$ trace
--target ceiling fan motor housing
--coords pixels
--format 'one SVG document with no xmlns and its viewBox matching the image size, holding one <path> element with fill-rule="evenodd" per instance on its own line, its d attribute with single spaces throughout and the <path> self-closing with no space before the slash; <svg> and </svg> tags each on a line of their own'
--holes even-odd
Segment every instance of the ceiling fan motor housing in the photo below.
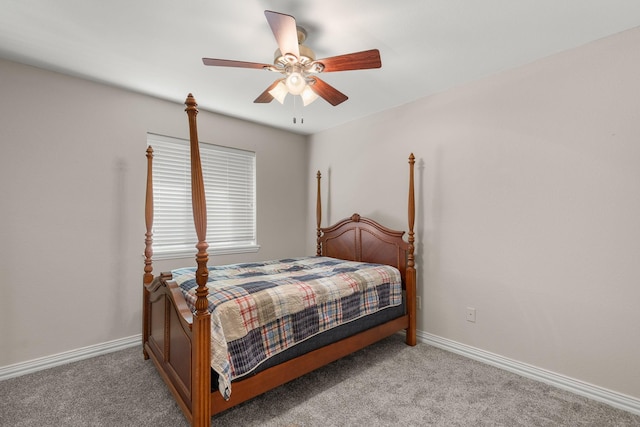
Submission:
<svg viewBox="0 0 640 427">
<path fill-rule="evenodd" d="M 296 59 L 294 55 L 289 56 L 287 53 L 283 54 L 278 48 L 274 54 L 274 63 L 276 66 L 280 66 L 284 67 L 288 65 L 292 62 L 298 62 L 302 65 L 305 65 L 315 60 L 316 58 L 315 54 L 312 49 L 305 45 L 299 44 L 300 57 Z"/>
</svg>

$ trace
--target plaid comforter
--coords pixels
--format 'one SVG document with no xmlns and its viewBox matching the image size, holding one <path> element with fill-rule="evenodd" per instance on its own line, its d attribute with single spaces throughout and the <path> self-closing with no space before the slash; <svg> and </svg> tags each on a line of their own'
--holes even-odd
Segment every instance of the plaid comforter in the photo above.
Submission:
<svg viewBox="0 0 640 427">
<path fill-rule="evenodd" d="M 390 266 L 347 261 L 324 257 L 305 257 L 255 263 L 236 264 L 209 268 L 209 309 L 211 313 L 211 366 L 219 375 L 219 390 L 227 400 L 231 392 L 231 380 L 249 373 L 268 358 L 316 334 L 388 307 L 400 305 L 402 299 L 401 278 L 398 270 Z M 188 305 L 195 311 L 196 296 L 195 267 L 172 270 L 173 278 L 183 291 Z"/>
</svg>

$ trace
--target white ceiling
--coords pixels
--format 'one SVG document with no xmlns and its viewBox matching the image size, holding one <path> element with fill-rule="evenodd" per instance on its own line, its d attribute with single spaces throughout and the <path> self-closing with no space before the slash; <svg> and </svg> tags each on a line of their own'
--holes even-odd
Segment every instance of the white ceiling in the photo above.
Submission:
<svg viewBox="0 0 640 427">
<path fill-rule="evenodd" d="M 304 134 L 310 134 L 393 107 L 629 29 L 640 25 L 640 0 L 280 0 L 215 1 L 211 0 L 0 0 L 0 57 L 106 83 L 179 102 L 191 91 L 198 101 L 200 108 Z M 382 69 L 339 72 L 324 74 L 322 79 L 350 97 L 336 108 L 321 99 L 302 109 L 300 101 L 295 107 L 289 95 L 286 103 L 254 104 L 253 100 L 277 78 L 276 74 L 260 70 L 204 66 L 200 58 L 207 57 L 265 63 L 271 63 L 277 46 L 264 15 L 264 9 L 290 14 L 308 31 L 307 45 L 321 58 L 375 48 L 381 51 Z"/>
</svg>

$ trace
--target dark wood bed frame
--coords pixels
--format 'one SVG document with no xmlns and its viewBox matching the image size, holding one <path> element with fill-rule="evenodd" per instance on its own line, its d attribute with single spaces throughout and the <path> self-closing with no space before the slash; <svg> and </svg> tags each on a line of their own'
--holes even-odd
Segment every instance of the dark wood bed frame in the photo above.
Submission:
<svg viewBox="0 0 640 427">
<path fill-rule="evenodd" d="M 414 228 L 415 214 L 414 185 L 414 157 L 412 153 L 409 159 L 408 242 L 403 239 L 404 232 L 392 230 L 356 214 L 329 227 L 321 228 L 320 171 L 317 175 L 317 254 L 343 259 L 388 264 L 396 267 L 401 271 L 406 304 L 405 314 L 392 320 L 300 356 L 233 383 L 233 391 L 230 399 L 225 401 L 219 391 L 211 389 L 210 346 L 210 316 L 207 299 L 208 259 L 206 237 L 206 206 L 198 142 L 196 116 L 198 112 L 195 100 L 190 93 L 185 102 L 189 122 L 190 140 L 193 216 L 198 239 L 196 261 L 197 296 L 195 314 L 189 309 L 181 292 L 170 273 L 162 273 L 156 277 L 152 274 L 152 232 L 153 216 L 152 147 L 147 148 L 148 165 L 145 214 L 146 224 L 143 288 L 143 349 L 145 360 L 150 357 L 192 426 L 210 426 L 212 416 L 245 401 L 352 353 L 399 331 L 406 330 L 406 343 L 412 346 L 416 344 L 416 272 L 414 258 Z"/>
</svg>

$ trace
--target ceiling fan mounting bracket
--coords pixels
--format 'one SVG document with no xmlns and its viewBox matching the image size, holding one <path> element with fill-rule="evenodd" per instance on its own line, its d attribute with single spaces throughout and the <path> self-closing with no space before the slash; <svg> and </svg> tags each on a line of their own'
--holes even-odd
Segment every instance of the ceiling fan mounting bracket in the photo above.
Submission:
<svg viewBox="0 0 640 427">
<path fill-rule="evenodd" d="M 296 26 L 297 36 L 298 40 L 298 44 L 302 45 L 303 44 L 307 37 L 307 33 L 306 29 L 300 26 Z"/>
</svg>

